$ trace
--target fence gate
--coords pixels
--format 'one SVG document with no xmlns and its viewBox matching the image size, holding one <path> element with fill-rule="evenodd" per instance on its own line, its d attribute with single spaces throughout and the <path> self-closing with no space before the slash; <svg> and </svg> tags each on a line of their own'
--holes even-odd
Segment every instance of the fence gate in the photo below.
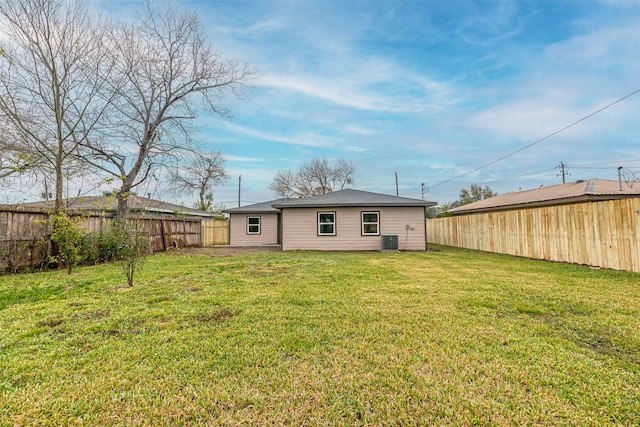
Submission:
<svg viewBox="0 0 640 427">
<path fill-rule="evenodd" d="M 202 220 L 202 246 L 229 245 L 229 220 Z"/>
</svg>

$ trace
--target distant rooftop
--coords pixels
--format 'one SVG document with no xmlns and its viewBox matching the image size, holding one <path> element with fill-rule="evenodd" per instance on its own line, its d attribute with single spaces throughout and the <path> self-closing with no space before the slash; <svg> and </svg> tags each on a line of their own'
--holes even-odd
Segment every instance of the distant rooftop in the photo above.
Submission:
<svg viewBox="0 0 640 427">
<path fill-rule="evenodd" d="M 448 211 L 455 215 L 468 213 L 529 207 L 574 203 L 586 201 L 598 201 L 636 197 L 640 197 L 640 182 L 632 186 L 624 182 L 620 182 L 615 180 L 589 179 L 574 182 L 503 194 L 452 209 Z"/>
<path fill-rule="evenodd" d="M 128 198 L 128 209 L 160 214 L 183 215 L 189 216 L 208 217 L 217 217 L 221 216 L 219 213 L 209 212 L 177 205 L 171 203 L 139 196 L 131 194 Z M 117 211 L 117 201 L 115 196 L 80 196 L 80 197 L 64 199 L 63 204 L 67 209 L 80 210 L 105 211 Z M 54 209 L 54 201 L 48 201 L 34 202 L 17 204 L 11 206 L 25 209 Z"/>
</svg>

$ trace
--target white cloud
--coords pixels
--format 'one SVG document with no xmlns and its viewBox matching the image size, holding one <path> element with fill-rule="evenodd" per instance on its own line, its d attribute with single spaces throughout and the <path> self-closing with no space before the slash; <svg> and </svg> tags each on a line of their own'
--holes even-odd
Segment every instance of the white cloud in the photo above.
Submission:
<svg viewBox="0 0 640 427">
<path fill-rule="evenodd" d="M 629 57 L 628 52 L 640 52 L 640 26 L 622 26 L 596 30 L 550 45 L 541 55 L 529 61 L 530 69 L 519 77 L 518 81 L 513 81 L 491 90 L 503 93 L 507 100 L 473 114 L 467 122 L 470 128 L 484 131 L 499 138 L 517 138 L 531 141 L 563 128 L 640 87 L 640 55 Z M 589 136 L 598 131 L 614 131 L 620 122 L 635 114 L 634 101 L 630 99 L 564 132 L 576 138 Z M 607 120 L 598 120 L 605 115 Z"/>
<path fill-rule="evenodd" d="M 346 106 L 365 110 L 384 111 L 388 109 L 379 100 L 362 94 L 350 93 L 342 88 L 338 88 L 335 81 L 321 81 L 317 77 L 314 82 L 312 79 L 295 76 L 275 75 L 269 75 L 261 78 L 257 85 L 261 85 L 298 92 L 305 95 L 322 99 L 338 105 Z"/>
<path fill-rule="evenodd" d="M 464 3 L 464 7 L 470 9 L 468 13 L 463 18 L 456 22 L 458 26 L 455 33 L 459 38 L 467 43 L 474 45 L 488 45 L 511 38 L 522 31 L 522 23 L 523 19 L 521 3 L 505 0 L 501 0 L 490 2 L 480 2 L 480 7 L 473 2 Z M 480 10 L 486 7 L 486 10 Z"/>
<path fill-rule="evenodd" d="M 320 135 L 314 134 L 310 132 L 306 134 L 299 134 L 292 136 L 284 136 L 243 126 L 228 122 L 219 122 L 221 127 L 225 128 L 228 131 L 241 135 L 247 136 L 258 140 L 275 142 L 285 144 L 312 147 L 327 147 L 333 145 L 335 141 Z"/>
<path fill-rule="evenodd" d="M 251 163 L 260 162 L 264 162 L 265 160 L 264 158 L 254 157 L 241 156 L 231 155 L 224 155 L 225 160 L 235 162 L 253 162 Z"/>
</svg>

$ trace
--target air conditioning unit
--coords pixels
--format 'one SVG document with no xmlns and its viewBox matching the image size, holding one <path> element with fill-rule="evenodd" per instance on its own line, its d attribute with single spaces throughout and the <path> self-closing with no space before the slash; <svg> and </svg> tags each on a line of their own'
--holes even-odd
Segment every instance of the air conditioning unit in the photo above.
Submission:
<svg viewBox="0 0 640 427">
<path fill-rule="evenodd" d="M 397 251 L 399 250 L 398 239 L 398 235 L 393 235 L 387 234 L 389 235 L 382 235 L 381 238 L 381 250 L 384 251 Z"/>
</svg>

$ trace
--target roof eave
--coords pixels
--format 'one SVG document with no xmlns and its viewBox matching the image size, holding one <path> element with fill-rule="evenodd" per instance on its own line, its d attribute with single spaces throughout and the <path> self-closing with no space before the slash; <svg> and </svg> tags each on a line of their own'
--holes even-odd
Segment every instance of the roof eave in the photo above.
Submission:
<svg viewBox="0 0 640 427">
<path fill-rule="evenodd" d="M 273 207 L 278 209 L 289 208 L 321 208 L 344 207 L 425 207 L 423 208 L 430 207 L 437 205 L 437 202 L 419 203 L 414 204 L 400 203 L 394 203 L 385 202 L 381 203 L 329 203 L 299 204 L 273 205 Z"/>
<path fill-rule="evenodd" d="M 224 213 L 231 214 L 276 214 L 280 213 L 280 210 L 276 209 L 268 210 L 264 209 L 254 210 L 242 210 L 226 209 L 221 211 Z"/>
</svg>

